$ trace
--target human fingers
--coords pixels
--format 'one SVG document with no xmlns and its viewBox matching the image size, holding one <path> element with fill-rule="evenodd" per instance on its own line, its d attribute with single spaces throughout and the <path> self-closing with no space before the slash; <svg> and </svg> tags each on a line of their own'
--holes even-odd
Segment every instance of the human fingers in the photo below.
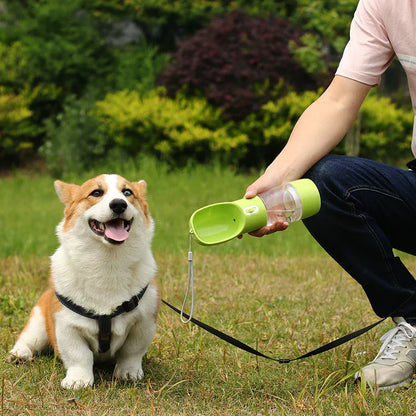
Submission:
<svg viewBox="0 0 416 416">
<path fill-rule="evenodd" d="M 282 231 L 288 228 L 289 224 L 286 220 L 278 220 L 273 223 L 260 228 L 260 229 L 253 231 L 248 234 L 252 235 L 250 236 L 261 237 L 265 235 L 271 234 L 278 231 Z"/>
<path fill-rule="evenodd" d="M 247 187 L 244 197 L 248 199 L 252 198 L 259 194 L 268 190 L 272 187 L 274 186 L 269 177 L 264 175 L 261 176 L 255 181 Z"/>
</svg>

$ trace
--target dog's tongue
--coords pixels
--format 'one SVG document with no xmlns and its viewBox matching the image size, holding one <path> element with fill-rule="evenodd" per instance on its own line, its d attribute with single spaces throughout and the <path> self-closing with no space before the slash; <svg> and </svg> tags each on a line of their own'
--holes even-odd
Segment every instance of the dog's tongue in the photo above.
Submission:
<svg viewBox="0 0 416 416">
<path fill-rule="evenodd" d="M 125 240 L 129 237 L 129 233 L 128 232 L 124 227 L 124 221 L 120 219 L 116 219 L 105 223 L 105 236 L 110 239 L 120 242 Z"/>
</svg>

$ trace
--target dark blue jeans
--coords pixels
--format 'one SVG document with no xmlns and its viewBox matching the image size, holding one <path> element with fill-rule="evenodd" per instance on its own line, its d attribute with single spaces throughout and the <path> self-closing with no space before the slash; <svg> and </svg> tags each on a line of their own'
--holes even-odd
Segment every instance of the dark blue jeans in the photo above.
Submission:
<svg viewBox="0 0 416 416">
<path fill-rule="evenodd" d="M 416 323 L 416 297 L 410 302 L 406 302 L 416 290 L 416 282 L 414 278 L 398 257 L 394 255 L 393 248 L 415 255 L 416 251 L 416 172 L 397 168 L 377 162 L 360 158 L 330 155 L 325 157 L 309 170 L 305 176 L 313 180 L 321 193 L 322 205 L 320 213 L 303 221 L 313 236 L 330 255 L 356 280 L 361 284 L 376 314 L 382 317 L 388 316 L 394 312 L 394 316 L 402 316 L 412 323 Z"/>
</svg>

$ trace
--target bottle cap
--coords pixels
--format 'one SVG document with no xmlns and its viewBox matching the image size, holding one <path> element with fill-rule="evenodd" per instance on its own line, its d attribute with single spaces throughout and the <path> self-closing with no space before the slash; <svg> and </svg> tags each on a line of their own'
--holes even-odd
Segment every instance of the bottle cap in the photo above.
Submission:
<svg viewBox="0 0 416 416">
<path fill-rule="evenodd" d="M 308 179 L 300 179 L 293 181 L 289 182 L 297 191 L 300 197 L 302 204 L 302 219 L 307 218 L 319 212 L 321 205 L 321 200 L 320 196 L 319 191 L 315 184 L 312 180 Z"/>
<path fill-rule="evenodd" d="M 213 204 L 199 209 L 193 213 L 189 221 L 190 229 L 197 241 L 203 245 L 213 245 L 222 243 L 236 237 L 241 234 L 259 229 L 267 223 L 267 215 L 265 206 L 260 198 L 257 196 L 250 199 L 241 199 L 231 202 L 225 202 Z"/>
</svg>

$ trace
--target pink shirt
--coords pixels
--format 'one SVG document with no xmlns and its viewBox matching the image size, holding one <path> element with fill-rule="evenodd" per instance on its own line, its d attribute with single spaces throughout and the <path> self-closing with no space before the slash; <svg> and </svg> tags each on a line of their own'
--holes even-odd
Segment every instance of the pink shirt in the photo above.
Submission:
<svg viewBox="0 0 416 416">
<path fill-rule="evenodd" d="M 414 112 L 416 115 L 416 0 L 360 0 L 351 24 L 350 37 L 336 73 L 341 75 L 369 85 L 378 85 L 382 75 L 396 55 L 402 65 L 407 75 L 409 88 Z M 412 151 L 416 156 L 416 131 L 414 122 L 412 146 Z"/>
</svg>

